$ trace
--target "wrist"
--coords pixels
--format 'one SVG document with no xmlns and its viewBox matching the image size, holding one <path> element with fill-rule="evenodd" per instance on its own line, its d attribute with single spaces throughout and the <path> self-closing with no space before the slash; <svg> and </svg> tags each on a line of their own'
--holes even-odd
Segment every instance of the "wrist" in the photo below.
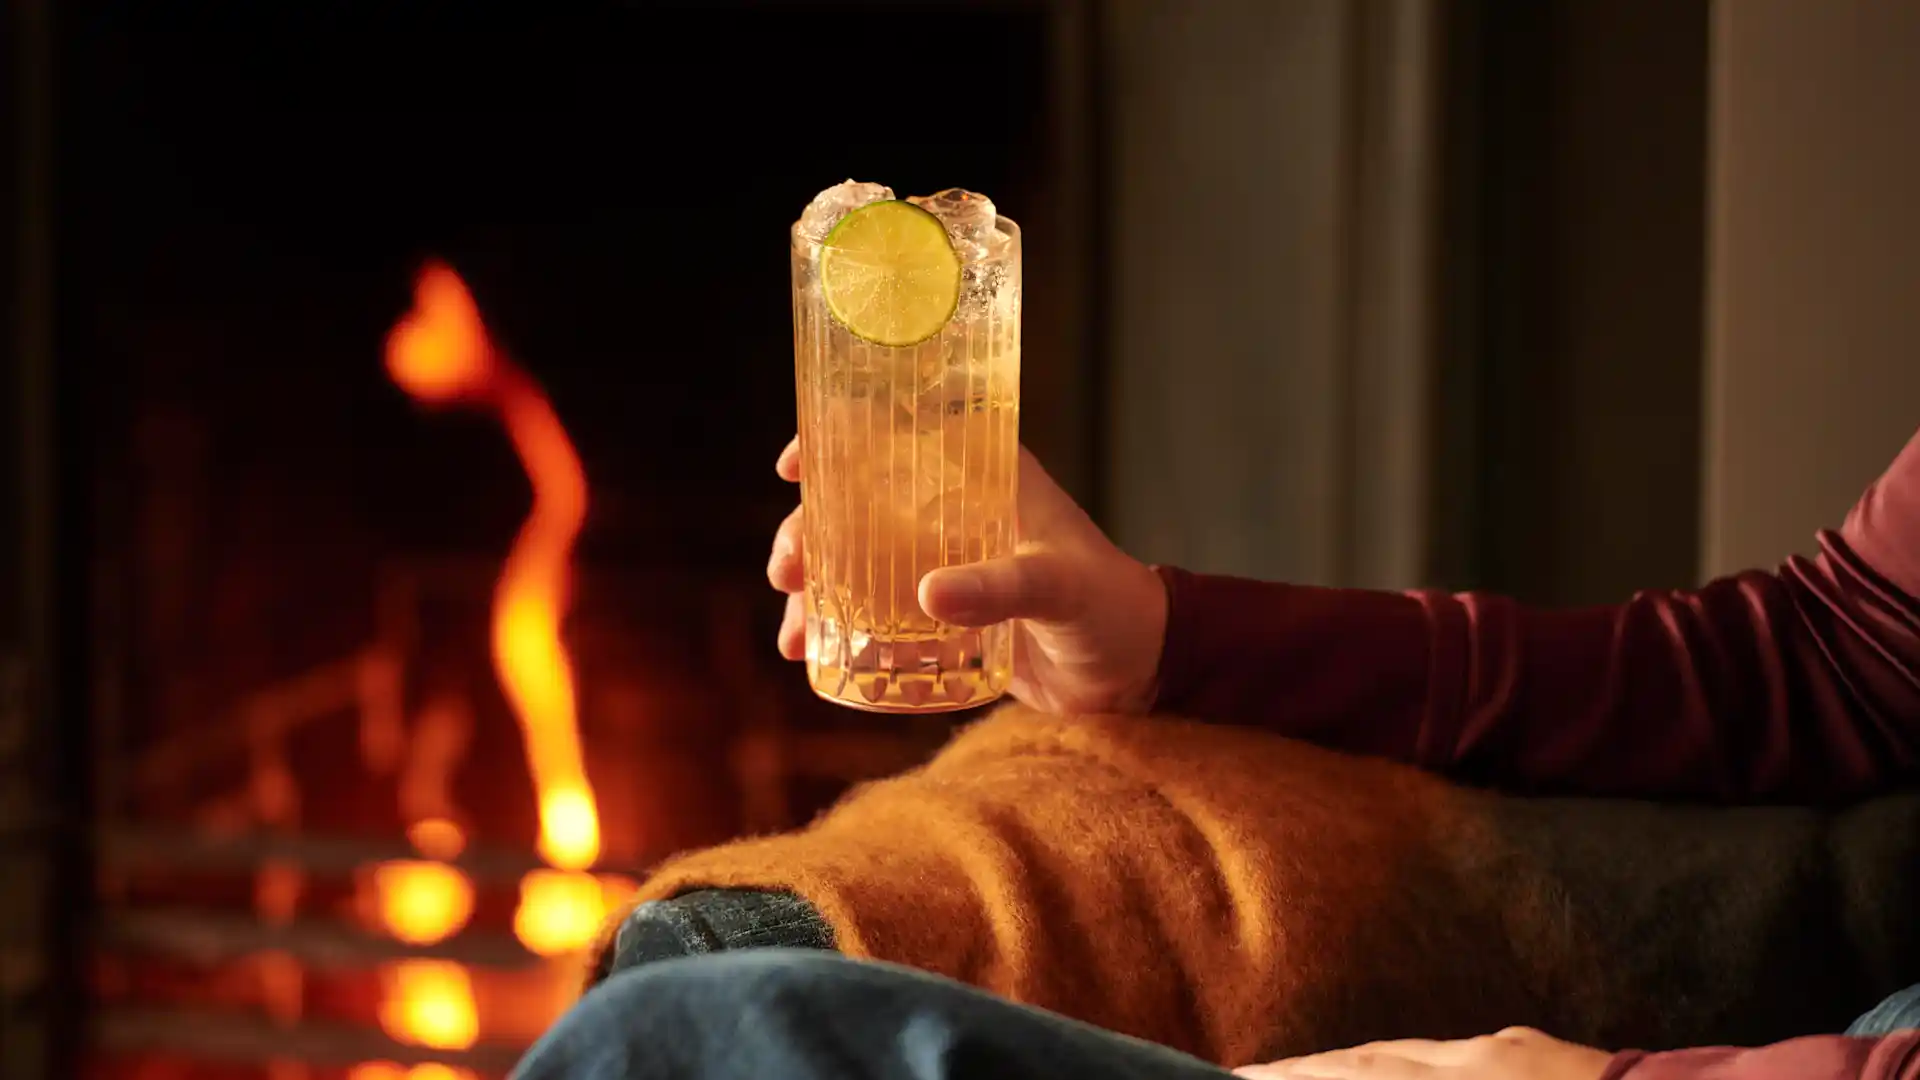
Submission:
<svg viewBox="0 0 1920 1080">
<path fill-rule="evenodd" d="M 1123 576 L 1129 598 L 1126 609 L 1132 632 L 1129 651 L 1134 657 L 1128 668 L 1134 672 L 1116 697 L 1115 712 L 1131 714 L 1143 714 L 1151 711 L 1158 696 L 1162 658 L 1164 652 L 1170 602 L 1166 584 L 1157 569 L 1123 554 L 1127 572 Z"/>
</svg>

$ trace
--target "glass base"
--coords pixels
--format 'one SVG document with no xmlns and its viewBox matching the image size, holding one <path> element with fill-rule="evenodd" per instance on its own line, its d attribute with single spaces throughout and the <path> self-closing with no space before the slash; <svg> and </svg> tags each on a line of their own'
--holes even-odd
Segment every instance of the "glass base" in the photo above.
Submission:
<svg viewBox="0 0 1920 1080">
<path fill-rule="evenodd" d="M 1005 696 L 1005 692 L 984 693 L 969 700 L 964 704 L 956 704 L 949 701 L 930 701 L 924 704 L 916 705 L 894 702 L 871 703 L 861 696 L 843 696 L 831 694 L 815 684 L 812 688 L 818 697 L 836 705 L 870 713 L 900 715 L 925 715 L 964 711 L 993 703 Z"/>
<path fill-rule="evenodd" d="M 807 621 L 807 652 L 808 681 L 817 695 L 834 703 L 867 711 L 889 713 L 934 713 L 976 708 L 1005 695 L 1011 675 L 1011 626 L 1006 624 L 980 629 L 943 628 L 927 633 L 880 638 L 824 617 Z"/>
</svg>

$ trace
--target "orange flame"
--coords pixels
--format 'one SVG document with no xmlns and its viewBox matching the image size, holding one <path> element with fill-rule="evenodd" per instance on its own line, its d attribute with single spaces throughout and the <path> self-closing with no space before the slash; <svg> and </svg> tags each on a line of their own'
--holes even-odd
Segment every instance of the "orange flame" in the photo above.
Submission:
<svg viewBox="0 0 1920 1080">
<path fill-rule="evenodd" d="M 441 960 L 419 959 L 397 962 L 382 973 L 386 986 L 379 1014 L 381 1027 L 397 1041 L 442 1050 L 456 1050 L 471 1047 L 478 1039 L 478 1017 L 468 971 L 457 963 Z"/>
<path fill-rule="evenodd" d="M 394 861 L 378 865 L 373 872 L 381 918 L 388 932 L 398 940 L 414 945 L 428 945 L 444 940 L 465 926 L 472 914 L 474 903 L 474 888 L 465 874 L 443 863 L 420 861 Z"/>
<path fill-rule="evenodd" d="M 537 870 L 524 875 L 514 922 L 515 936 L 531 951 L 542 956 L 560 956 L 590 946 L 605 923 L 610 912 L 619 908 L 636 889 L 634 882 L 612 875 L 598 877 L 580 872 Z"/>
<path fill-rule="evenodd" d="M 406 961 L 383 972 L 383 998 L 379 1015 L 383 1028 L 398 1041 L 445 1049 L 458 1049 L 472 1044 L 478 1033 L 477 1009 L 466 970 L 459 965 L 442 961 Z M 386 930 L 397 939 L 414 945 L 431 945 L 461 930 L 471 918 L 474 905 L 474 885 L 464 873 L 439 861 L 397 860 L 375 865 L 371 877 L 377 914 Z M 433 1080 L 433 1074 L 412 1070 L 381 1073 L 391 1063 L 371 1062 L 354 1067 L 348 1080 Z M 430 844 L 456 848 L 465 842 L 457 826 L 443 820 L 427 819 L 409 830 L 410 836 L 435 823 L 445 827 L 425 829 Z"/>
<path fill-rule="evenodd" d="M 393 381 L 417 399 L 439 404 L 482 392 L 493 374 L 493 351 L 476 305 L 459 276 L 443 264 L 432 263 L 423 269 L 416 283 L 414 310 L 402 318 L 391 333 L 387 347 L 387 366 Z"/>
<path fill-rule="evenodd" d="M 354 1066 L 348 1073 L 348 1080 L 475 1080 L 475 1074 L 469 1070 L 434 1062 L 425 1062 L 408 1067 L 392 1062 L 378 1061 L 364 1063 Z"/>
<path fill-rule="evenodd" d="M 571 666 L 560 637 L 560 621 L 568 602 L 568 566 L 572 546 L 584 520 L 587 493 L 583 469 L 565 432 L 544 396 L 525 378 L 500 379 L 502 416 L 532 480 L 535 504 L 505 564 L 496 594 L 493 643 L 496 666 L 505 692 L 528 733 L 529 762 L 539 799 L 541 855 L 555 867 L 582 870 L 598 859 L 600 841 L 597 808 L 583 768 Z"/>
<path fill-rule="evenodd" d="M 463 400 L 484 405 L 500 418 L 523 463 L 533 488 L 533 507 L 507 559 L 495 593 L 492 639 L 496 672 L 522 731 L 538 801 L 540 854 L 549 864 L 564 870 L 584 870 L 599 857 L 600 837 L 596 803 L 583 766 L 571 665 L 560 636 L 560 624 L 567 607 L 569 558 L 586 513 L 587 489 L 583 468 L 561 423 L 537 385 L 495 349 L 470 293 L 452 269 L 437 263 L 425 267 L 416 284 L 415 308 L 396 326 L 387 343 L 387 367 L 394 381 L 415 398 L 432 404 Z"/>
<path fill-rule="evenodd" d="M 469 1070 L 450 1066 L 436 1062 L 426 1062 L 415 1065 L 407 1071 L 407 1080 L 475 1080 L 475 1074 Z"/>
<path fill-rule="evenodd" d="M 416 284 L 415 308 L 398 323 L 388 341 L 387 368 L 396 384 L 423 403 L 463 402 L 486 408 L 500 419 L 531 481 L 534 504 L 503 567 L 493 599 L 492 650 L 497 677 L 520 725 L 537 798 L 540 854 L 556 870 L 527 873 L 514 923 L 516 935 L 532 952 L 549 957 L 586 947 L 597 934 L 614 897 L 631 891 L 631 883 L 604 882 L 584 873 L 600 856 L 600 832 L 596 802 L 584 768 L 573 673 L 559 630 L 569 602 L 569 560 L 587 510 L 587 487 L 583 468 L 563 426 L 539 387 L 494 347 L 470 293 L 453 270 L 436 263 L 425 267 Z M 413 841 L 425 853 L 447 849 L 445 829 L 420 822 Z"/>
<path fill-rule="evenodd" d="M 457 824 L 444 818 L 426 818 L 414 823 L 407 832 L 410 843 L 424 855 L 436 860 L 449 860 L 457 857 L 465 848 L 465 834 Z"/>
</svg>

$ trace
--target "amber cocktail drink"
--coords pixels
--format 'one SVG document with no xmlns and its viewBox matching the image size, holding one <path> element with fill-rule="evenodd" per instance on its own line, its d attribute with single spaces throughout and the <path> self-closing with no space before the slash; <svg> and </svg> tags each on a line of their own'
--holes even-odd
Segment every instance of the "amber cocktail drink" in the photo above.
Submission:
<svg viewBox="0 0 1920 1080">
<path fill-rule="evenodd" d="M 944 711 L 984 704 L 1005 693 L 1013 667 L 1011 625 L 965 629 L 931 620 L 918 604 L 918 583 L 929 570 L 1003 556 L 1012 551 L 1018 456 L 1021 271 L 1021 231 L 980 195 L 956 190 L 900 201 L 885 187 L 849 182 L 820 193 L 791 231 L 796 388 L 802 465 L 807 673 L 820 696 L 851 707 L 890 712 Z"/>
</svg>

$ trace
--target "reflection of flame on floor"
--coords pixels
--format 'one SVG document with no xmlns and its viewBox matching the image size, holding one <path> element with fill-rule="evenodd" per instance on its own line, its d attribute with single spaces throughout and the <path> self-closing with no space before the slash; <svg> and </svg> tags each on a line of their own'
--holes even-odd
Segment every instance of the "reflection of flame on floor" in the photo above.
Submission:
<svg viewBox="0 0 1920 1080">
<path fill-rule="evenodd" d="M 495 348 L 466 285 L 450 268 L 429 264 L 416 282 L 415 307 L 396 326 L 387 343 L 387 368 L 395 383 L 423 404 L 462 404 L 486 410 L 502 421 L 534 488 L 532 508 L 503 567 L 494 595 L 492 642 L 496 675 L 520 726 L 537 800 L 540 856 L 554 869 L 531 871 L 522 880 L 513 931 L 530 952 L 551 958 L 588 947 L 612 908 L 634 889 L 630 880 L 586 873 L 600 855 L 600 830 L 596 802 L 583 765 L 572 667 L 559 631 L 568 605 L 570 554 L 586 512 L 587 488 L 584 473 L 568 436 L 538 385 Z M 383 971 L 382 1027 L 398 1041 L 435 1049 L 464 1049 L 481 1034 L 470 976 L 457 962 L 404 960 Z M 372 874 L 378 914 L 385 930 L 401 941 L 424 946 L 444 939 L 466 926 L 474 905 L 473 884 L 463 873 L 441 861 L 383 863 Z M 450 819 L 424 816 L 409 828 L 410 841 L 428 860 L 451 860 L 465 847 L 465 833 Z M 351 1080 L 458 1080 L 466 1074 L 443 1065 L 400 1066 L 375 1061 L 355 1067 Z"/>
</svg>

